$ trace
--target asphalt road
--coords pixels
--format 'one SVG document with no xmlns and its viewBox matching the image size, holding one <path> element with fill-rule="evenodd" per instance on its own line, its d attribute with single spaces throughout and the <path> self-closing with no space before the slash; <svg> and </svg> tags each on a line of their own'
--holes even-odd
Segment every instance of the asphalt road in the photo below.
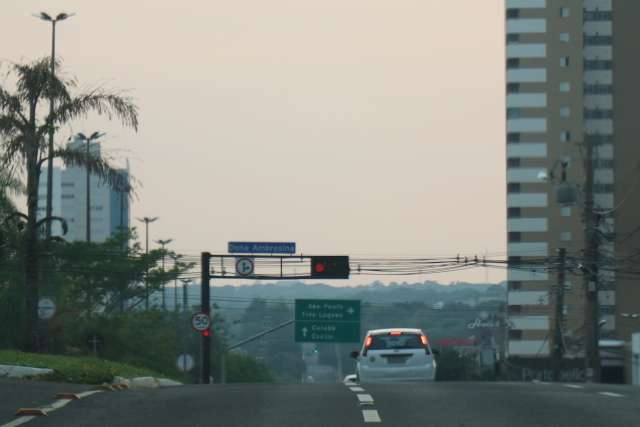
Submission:
<svg viewBox="0 0 640 427">
<path fill-rule="evenodd" d="M 471 426 L 476 427 L 523 426 L 582 426 L 640 426 L 640 388 L 625 386 L 549 384 L 543 383 L 452 383 L 447 383 L 346 386 L 342 384 L 189 386 L 151 390 L 134 390 L 98 393 L 71 403 L 45 416 L 33 419 L 22 425 L 31 426 L 242 426 L 312 427 L 353 426 L 372 424 L 391 426 Z M 8 383 L 0 379 L 0 427 L 16 418 L 4 399 L 7 395 L 11 405 L 30 394 L 25 391 L 31 388 L 37 390 L 34 395 L 43 392 L 41 383 Z M 45 396 L 31 398 L 32 403 L 41 403 Z"/>
</svg>

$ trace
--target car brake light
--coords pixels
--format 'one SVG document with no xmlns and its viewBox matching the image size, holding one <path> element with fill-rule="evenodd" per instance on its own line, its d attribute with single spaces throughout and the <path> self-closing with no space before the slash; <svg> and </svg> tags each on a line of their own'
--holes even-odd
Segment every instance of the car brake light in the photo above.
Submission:
<svg viewBox="0 0 640 427">
<path fill-rule="evenodd" d="M 372 336 L 367 336 L 366 340 L 365 341 L 365 348 L 367 348 L 367 349 L 371 346 L 372 340 Z"/>
<path fill-rule="evenodd" d="M 389 332 L 389 335 L 394 336 L 398 336 L 402 335 L 402 332 L 400 331 L 393 331 Z"/>
<path fill-rule="evenodd" d="M 426 346 L 428 345 L 428 339 L 426 335 L 421 335 L 420 338 L 423 345 Z"/>
</svg>

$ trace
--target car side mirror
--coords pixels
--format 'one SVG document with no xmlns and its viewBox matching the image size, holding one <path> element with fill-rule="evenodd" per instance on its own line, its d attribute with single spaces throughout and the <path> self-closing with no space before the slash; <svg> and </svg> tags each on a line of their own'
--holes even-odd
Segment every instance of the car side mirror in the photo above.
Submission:
<svg viewBox="0 0 640 427">
<path fill-rule="evenodd" d="M 354 351 L 350 353 L 350 357 L 354 359 L 357 359 L 358 358 L 360 354 L 359 351 Z"/>
</svg>

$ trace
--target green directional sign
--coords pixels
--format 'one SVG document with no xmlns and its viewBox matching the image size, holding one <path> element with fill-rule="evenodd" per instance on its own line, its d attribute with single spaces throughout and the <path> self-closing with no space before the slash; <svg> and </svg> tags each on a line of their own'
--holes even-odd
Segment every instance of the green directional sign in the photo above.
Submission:
<svg viewBox="0 0 640 427">
<path fill-rule="evenodd" d="M 300 299 L 295 301 L 295 342 L 360 342 L 360 300 L 353 300 Z"/>
</svg>

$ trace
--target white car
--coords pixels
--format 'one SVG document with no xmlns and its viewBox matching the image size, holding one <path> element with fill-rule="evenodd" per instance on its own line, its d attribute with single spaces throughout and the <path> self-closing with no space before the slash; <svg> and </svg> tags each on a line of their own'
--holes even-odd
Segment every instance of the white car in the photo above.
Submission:
<svg viewBox="0 0 640 427">
<path fill-rule="evenodd" d="M 350 355 L 357 359 L 356 374 L 360 383 L 373 382 L 396 381 L 434 381 L 436 371 L 436 363 L 426 334 L 420 329 L 396 328 L 388 329 L 371 330 L 367 332 L 361 351 L 355 351 Z"/>
</svg>

